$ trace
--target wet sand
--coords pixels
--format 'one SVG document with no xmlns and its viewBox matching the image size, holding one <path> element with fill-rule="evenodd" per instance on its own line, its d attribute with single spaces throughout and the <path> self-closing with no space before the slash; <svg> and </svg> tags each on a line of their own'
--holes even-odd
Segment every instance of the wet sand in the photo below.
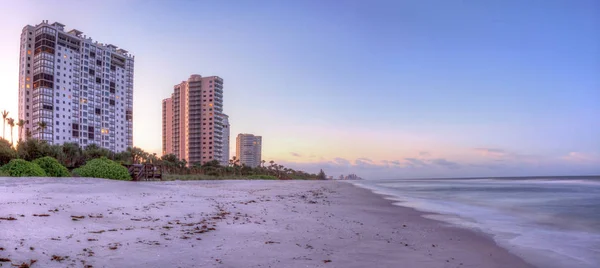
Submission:
<svg viewBox="0 0 600 268">
<path fill-rule="evenodd" d="M 344 182 L 326 181 L 196 181 L 174 182 L 127 182 L 98 179 L 64 178 L 0 178 L 0 268 L 33 263 L 30 267 L 434 267 L 533 267 L 495 244 L 488 236 L 421 217 L 421 213 L 412 209 L 397 206 L 377 195 Z"/>
</svg>

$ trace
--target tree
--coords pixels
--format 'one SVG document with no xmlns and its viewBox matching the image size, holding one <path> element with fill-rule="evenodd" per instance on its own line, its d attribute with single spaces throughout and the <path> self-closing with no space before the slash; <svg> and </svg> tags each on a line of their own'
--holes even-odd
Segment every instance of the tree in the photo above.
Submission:
<svg viewBox="0 0 600 268">
<path fill-rule="evenodd" d="M 230 166 L 235 166 L 236 160 L 237 162 L 237 158 L 236 156 L 232 156 L 232 157 L 229 161 Z"/>
<path fill-rule="evenodd" d="M 9 114 L 9 112 L 5 110 L 2 112 L 3 122 L 3 139 L 5 139 L 5 128 L 6 120 Z"/>
<path fill-rule="evenodd" d="M 238 172 L 238 169 L 241 176 L 241 168 L 239 164 L 240 164 L 240 159 L 236 159 L 238 158 L 236 156 L 232 156 L 232 158 L 229 162 L 232 167 L 233 167 L 234 173 L 234 174 Z"/>
<path fill-rule="evenodd" d="M 320 180 L 326 180 L 326 175 L 322 169 L 321 169 L 317 176 L 317 179 Z"/>
<path fill-rule="evenodd" d="M 132 164 L 137 164 L 141 163 L 142 159 L 144 159 L 144 157 L 146 153 L 141 149 L 137 147 L 132 147 L 134 148 L 128 147 L 127 150 L 130 153 Z"/>
<path fill-rule="evenodd" d="M 167 155 L 163 155 L 160 159 L 165 163 L 163 164 L 167 164 L 167 165 L 172 163 L 174 165 L 179 161 L 175 155 L 173 154 L 165 154 Z"/>
<path fill-rule="evenodd" d="M 16 152 L 8 141 L 7 141 L 3 139 L 1 140 L 0 141 L 0 166 L 1 166 L 8 163 L 11 159 L 13 159 L 17 158 L 17 154 Z"/>
<path fill-rule="evenodd" d="M 19 141 L 23 140 L 22 139 L 22 133 L 23 127 L 25 124 L 25 120 L 21 119 L 20 119 L 16 125 L 18 126 L 19 130 Z"/>
<path fill-rule="evenodd" d="M 118 162 L 122 164 L 132 164 L 131 161 L 131 154 L 129 150 L 128 150 L 117 153 L 114 156 L 114 161 Z"/>
<path fill-rule="evenodd" d="M 182 169 L 186 167 L 187 165 L 188 164 L 186 159 L 181 159 L 179 162 L 180 169 L 181 167 Z"/>
<path fill-rule="evenodd" d="M 49 156 L 55 159 L 61 163 L 62 165 L 66 166 L 67 159 L 67 155 L 63 150 L 64 147 L 60 145 L 56 144 L 57 145 L 49 145 L 48 152 L 49 153 L 45 156 Z"/>
<path fill-rule="evenodd" d="M 266 162 L 266 160 L 261 160 L 261 165 L 264 169 L 264 165 Z"/>
<path fill-rule="evenodd" d="M 84 164 L 84 159 L 82 159 L 82 151 L 78 143 L 64 143 L 62 146 L 62 150 L 65 156 L 65 160 L 62 164 L 66 166 L 67 167 L 77 167 Z"/>
<path fill-rule="evenodd" d="M 249 166 L 243 165 L 240 170 L 240 175 L 245 176 L 250 175 L 254 175 L 254 170 L 253 168 Z"/>
<path fill-rule="evenodd" d="M 103 148 L 99 147 L 97 144 L 93 143 L 88 145 L 83 149 L 83 150 L 80 164 L 84 164 L 93 159 L 104 157 L 108 158 L 112 156 L 112 152 L 110 150 Z"/>
<path fill-rule="evenodd" d="M 47 123 L 43 121 L 39 121 L 37 124 L 37 128 L 38 132 L 42 132 L 48 127 Z M 41 135 L 38 135 L 38 138 L 40 138 L 44 135 L 39 134 Z"/>
<path fill-rule="evenodd" d="M 17 153 L 20 158 L 29 161 L 31 161 L 42 157 L 51 155 L 50 149 L 48 144 L 44 140 L 30 139 L 25 139 L 17 144 Z"/>
<path fill-rule="evenodd" d="M 9 118 L 5 120 L 8 122 L 8 123 L 10 127 L 11 139 L 11 144 L 13 144 L 13 129 L 15 125 L 15 122 L 13 118 Z"/>
</svg>

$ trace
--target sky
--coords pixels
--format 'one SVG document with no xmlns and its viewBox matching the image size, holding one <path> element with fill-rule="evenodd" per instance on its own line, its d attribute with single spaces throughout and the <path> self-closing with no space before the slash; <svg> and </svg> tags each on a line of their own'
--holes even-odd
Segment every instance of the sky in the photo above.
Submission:
<svg viewBox="0 0 600 268">
<path fill-rule="evenodd" d="M 235 150 L 235 137 L 239 132 L 263 136 L 263 157 L 289 167 L 315 172 L 322 168 L 329 175 L 355 173 L 364 178 L 396 178 L 579 175 L 600 174 L 600 11 L 600 2 L 592 0 L 500 1 L 452 0 L 332 1 L 328 0 L 278 1 L 135 1 L 1 0 L 0 33 L 0 110 L 9 110 L 12 117 L 17 117 L 19 39 L 22 28 L 45 20 L 62 22 L 67 30 L 75 28 L 99 42 L 114 44 L 135 54 L 134 103 L 134 145 L 155 153 L 161 152 L 161 100 L 170 96 L 174 86 L 194 74 L 224 78 L 224 112 L 230 116 L 232 156 Z"/>
</svg>

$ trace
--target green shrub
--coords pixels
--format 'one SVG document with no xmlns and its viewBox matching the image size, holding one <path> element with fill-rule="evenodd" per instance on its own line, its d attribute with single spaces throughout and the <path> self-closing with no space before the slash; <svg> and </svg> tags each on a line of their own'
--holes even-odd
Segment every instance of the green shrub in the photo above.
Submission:
<svg viewBox="0 0 600 268">
<path fill-rule="evenodd" d="M 73 173 L 79 176 L 84 177 L 104 178 L 108 179 L 123 180 L 131 180 L 128 170 L 123 166 L 115 162 L 104 157 L 99 158 L 95 159 L 89 161 L 83 166 L 74 170 L 73 169 Z"/>
<path fill-rule="evenodd" d="M 19 141 L 16 150 L 19 158 L 29 161 L 46 156 L 53 155 L 50 146 L 46 141 L 30 138 L 28 139 Z"/>
<path fill-rule="evenodd" d="M 251 179 L 266 180 L 277 180 L 277 177 L 270 175 L 251 175 L 247 177 Z"/>
<path fill-rule="evenodd" d="M 17 154 L 15 150 L 14 150 L 9 142 L 3 139 L 0 139 L 0 165 L 2 165 L 6 164 L 12 159 L 13 159 L 17 158 Z"/>
<path fill-rule="evenodd" d="M 12 159 L 9 163 L 1 167 L 0 170 L 14 177 L 42 177 L 47 176 L 45 172 L 41 167 L 34 163 L 29 162 L 21 159 Z"/>
<path fill-rule="evenodd" d="M 52 177 L 68 177 L 71 175 L 70 174 L 66 167 L 59 163 L 59 161 L 54 158 L 47 156 L 45 157 L 39 158 L 33 161 L 33 163 L 37 164 L 39 166 L 46 172 L 47 176 Z"/>
</svg>

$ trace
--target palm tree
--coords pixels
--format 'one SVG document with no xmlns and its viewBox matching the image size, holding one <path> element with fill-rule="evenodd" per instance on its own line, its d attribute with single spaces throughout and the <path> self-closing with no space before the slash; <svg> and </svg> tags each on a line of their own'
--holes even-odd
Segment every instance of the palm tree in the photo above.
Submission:
<svg viewBox="0 0 600 268">
<path fill-rule="evenodd" d="M 261 164 L 264 169 L 264 165 L 266 162 L 266 160 L 261 160 Z"/>
<path fill-rule="evenodd" d="M 146 153 L 141 149 L 137 147 L 132 147 L 134 148 L 129 147 L 125 150 L 130 154 L 131 158 L 132 164 L 136 164 L 141 163 L 144 158 L 144 156 Z"/>
<path fill-rule="evenodd" d="M 8 123 L 10 127 L 11 140 L 11 144 L 13 144 L 13 129 L 15 125 L 14 119 L 13 118 L 9 118 L 5 120 L 8 122 Z"/>
<path fill-rule="evenodd" d="M 233 157 L 229 160 L 229 164 L 232 166 L 235 166 L 236 160 L 237 162 L 237 157 L 235 156 L 231 156 Z"/>
<path fill-rule="evenodd" d="M 5 110 L 2 112 L 3 120 L 3 137 L 5 140 L 5 128 L 6 120 L 9 114 L 9 112 Z"/>
<path fill-rule="evenodd" d="M 48 126 L 46 122 L 44 121 L 39 121 L 37 124 L 38 128 L 36 129 L 39 131 L 41 131 L 45 130 Z"/>
<path fill-rule="evenodd" d="M 232 159 L 230 159 L 229 163 L 233 168 L 234 174 L 234 176 L 238 169 L 241 176 L 241 172 L 240 159 L 239 160 L 236 156 L 232 156 Z"/>
<path fill-rule="evenodd" d="M 282 165 L 275 165 L 276 171 L 277 169 L 278 177 L 281 177 L 281 171 L 282 171 L 284 166 Z"/>
<path fill-rule="evenodd" d="M 79 165 L 77 164 L 83 164 L 84 160 L 82 157 L 82 151 L 78 143 L 64 143 L 62 146 L 63 153 L 67 156 L 66 166 L 69 167 L 74 167 Z"/>
<path fill-rule="evenodd" d="M 37 124 L 38 138 L 42 138 L 43 136 L 41 132 L 43 132 L 48 126 L 48 124 L 47 123 L 43 121 L 39 121 Z"/>
<path fill-rule="evenodd" d="M 21 119 L 20 119 L 16 125 L 19 127 L 19 141 L 23 140 L 22 139 L 22 131 L 23 127 L 25 124 L 25 120 Z"/>
</svg>

